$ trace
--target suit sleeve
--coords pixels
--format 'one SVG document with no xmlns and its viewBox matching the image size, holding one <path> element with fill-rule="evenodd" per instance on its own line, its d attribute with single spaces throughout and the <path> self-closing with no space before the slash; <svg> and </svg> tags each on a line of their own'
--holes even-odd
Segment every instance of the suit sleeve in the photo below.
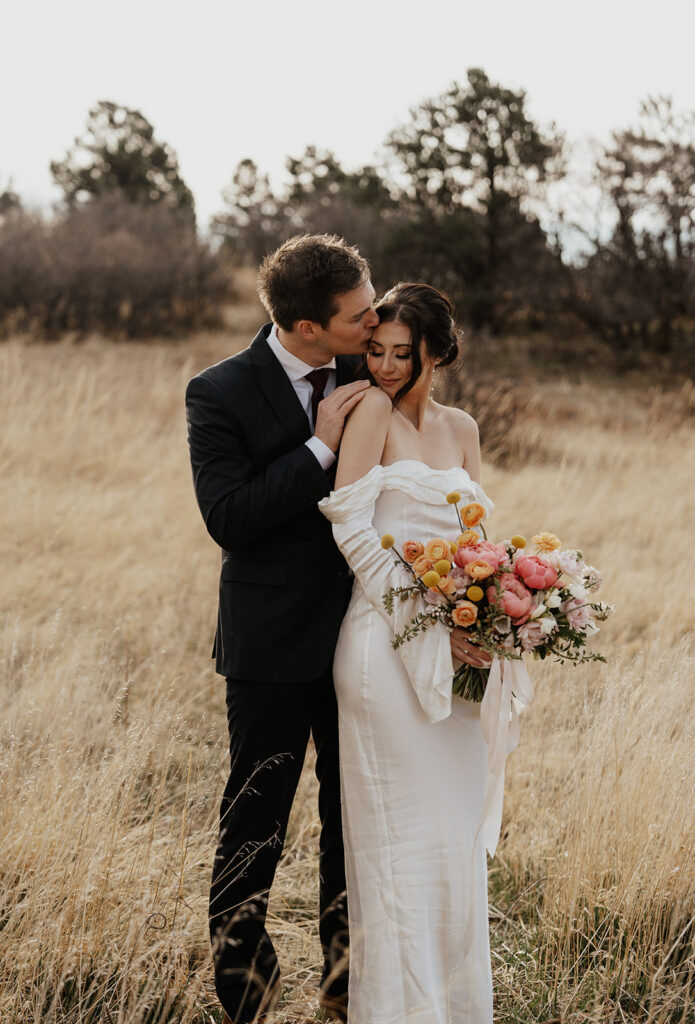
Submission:
<svg viewBox="0 0 695 1024">
<path fill-rule="evenodd" d="M 311 451 L 304 443 L 276 459 L 257 472 L 246 447 L 240 422 L 214 382 L 200 375 L 189 382 L 186 393 L 188 439 L 196 498 L 209 533 L 218 545 L 226 550 L 233 550 L 255 540 L 312 506 L 331 491 L 329 480 Z"/>
</svg>

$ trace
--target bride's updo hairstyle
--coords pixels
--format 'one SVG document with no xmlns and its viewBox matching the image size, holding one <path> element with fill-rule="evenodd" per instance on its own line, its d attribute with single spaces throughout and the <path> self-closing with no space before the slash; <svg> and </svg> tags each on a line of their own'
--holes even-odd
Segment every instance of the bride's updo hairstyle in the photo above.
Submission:
<svg viewBox="0 0 695 1024">
<path fill-rule="evenodd" d="M 380 323 L 395 323 L 404 325 L 410 332 L 412 351 L 412 369 L 410 378 L 397 393 L 393 400 L 395 405 L 411 390 L 421 373 L 420 342 L 424 339 L 427 352 L 436 362 L 436 366 L 447 366 L 455 361 L 459 353 L 459 340 L 453 317 L 453 307 L 447 296 L 433 287 L 425 284 L 400 282 L 384 295 L 376 307 Z"/>
</svg>

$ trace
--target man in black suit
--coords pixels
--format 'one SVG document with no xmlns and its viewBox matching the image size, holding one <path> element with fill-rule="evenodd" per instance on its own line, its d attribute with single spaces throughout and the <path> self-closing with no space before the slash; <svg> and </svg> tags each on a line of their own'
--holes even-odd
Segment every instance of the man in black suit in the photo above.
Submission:
<svg viewBox="0 0 695 1024">
<path fill-rule="evenodd" d="M 217 671 L 225 676 L 230 745 L 230 776 L 222 799 L 220 830 L 210 894 L 210 927 L 217 992 L 231 1024 L 260 1020 L 278 994 L 278 961 L 265 927 L 268 894 L 282 849 L 289 814 L 311 733 L 316 747 L 320 821 L 320 936 L 325 959 L 319 1003 L 340 1020 L 347 1016 L 347 926 L 339 786 L 337 714 L 332 675 L 332 657 L 351 588 L 350 572 L 334 543 L 329 522 L 318 511 L 317 502 L 332 490 L 338 449 L 346 417 L 368 388 L 368 382 L 353 379 L 377 319 L 368 265 L 356 250 L 334 236 L 302 236 L 291 239 L 263 261 L 258 292 L 273 321 L 263 327 L 249 348 L 203 371 L 189 382 L 186 397 L 189 442 L 195 492 L 207 529 L 222 550 L 217 630 L 213 652 Z"/>
</svg>

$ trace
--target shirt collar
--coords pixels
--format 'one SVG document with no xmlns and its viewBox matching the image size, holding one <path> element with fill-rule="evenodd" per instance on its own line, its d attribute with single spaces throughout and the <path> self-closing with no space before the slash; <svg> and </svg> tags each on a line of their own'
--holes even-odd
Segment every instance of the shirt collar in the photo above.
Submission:
<svg viewBox="0 0 695 1024">
<path fill-rule="evenodd" d="M 283 367 L 289 378 L 293 382 L 304 377 L 310 372 L 318 368 L 336 369 L 336 362 L 335 357 L 321 367 L 315 367 L 304 362 L 284 347 L 277 336 L 277 325 L 273 324 L 267 342 L 271 350 Z"/>
</svg>

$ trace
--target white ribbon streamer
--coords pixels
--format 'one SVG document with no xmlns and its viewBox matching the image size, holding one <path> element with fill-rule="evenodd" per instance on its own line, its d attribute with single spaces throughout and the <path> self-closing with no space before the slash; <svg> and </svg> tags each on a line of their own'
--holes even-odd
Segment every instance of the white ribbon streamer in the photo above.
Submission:
<svg viewBox="0 0 695 1024">
<path fill-rule="evenodd" d="M 529 706 L 534 696 L 534 689 L 523 660 L 501 659 L 496 656 L 492 662 L 480 711 L 482 731 L 488 746 L 487 776 L 484 802 L 473 845 L 470 868 L 469 914 L 464 937 L 464 956 L 469 953 L 473 942 L 475 923 L 474 901 L 475 897 L 474 872 L 477 859 L 485 849 L 494 857 L 501 830 L 506 756 L 519 744 L 519 713 Z"/>
</svg>

